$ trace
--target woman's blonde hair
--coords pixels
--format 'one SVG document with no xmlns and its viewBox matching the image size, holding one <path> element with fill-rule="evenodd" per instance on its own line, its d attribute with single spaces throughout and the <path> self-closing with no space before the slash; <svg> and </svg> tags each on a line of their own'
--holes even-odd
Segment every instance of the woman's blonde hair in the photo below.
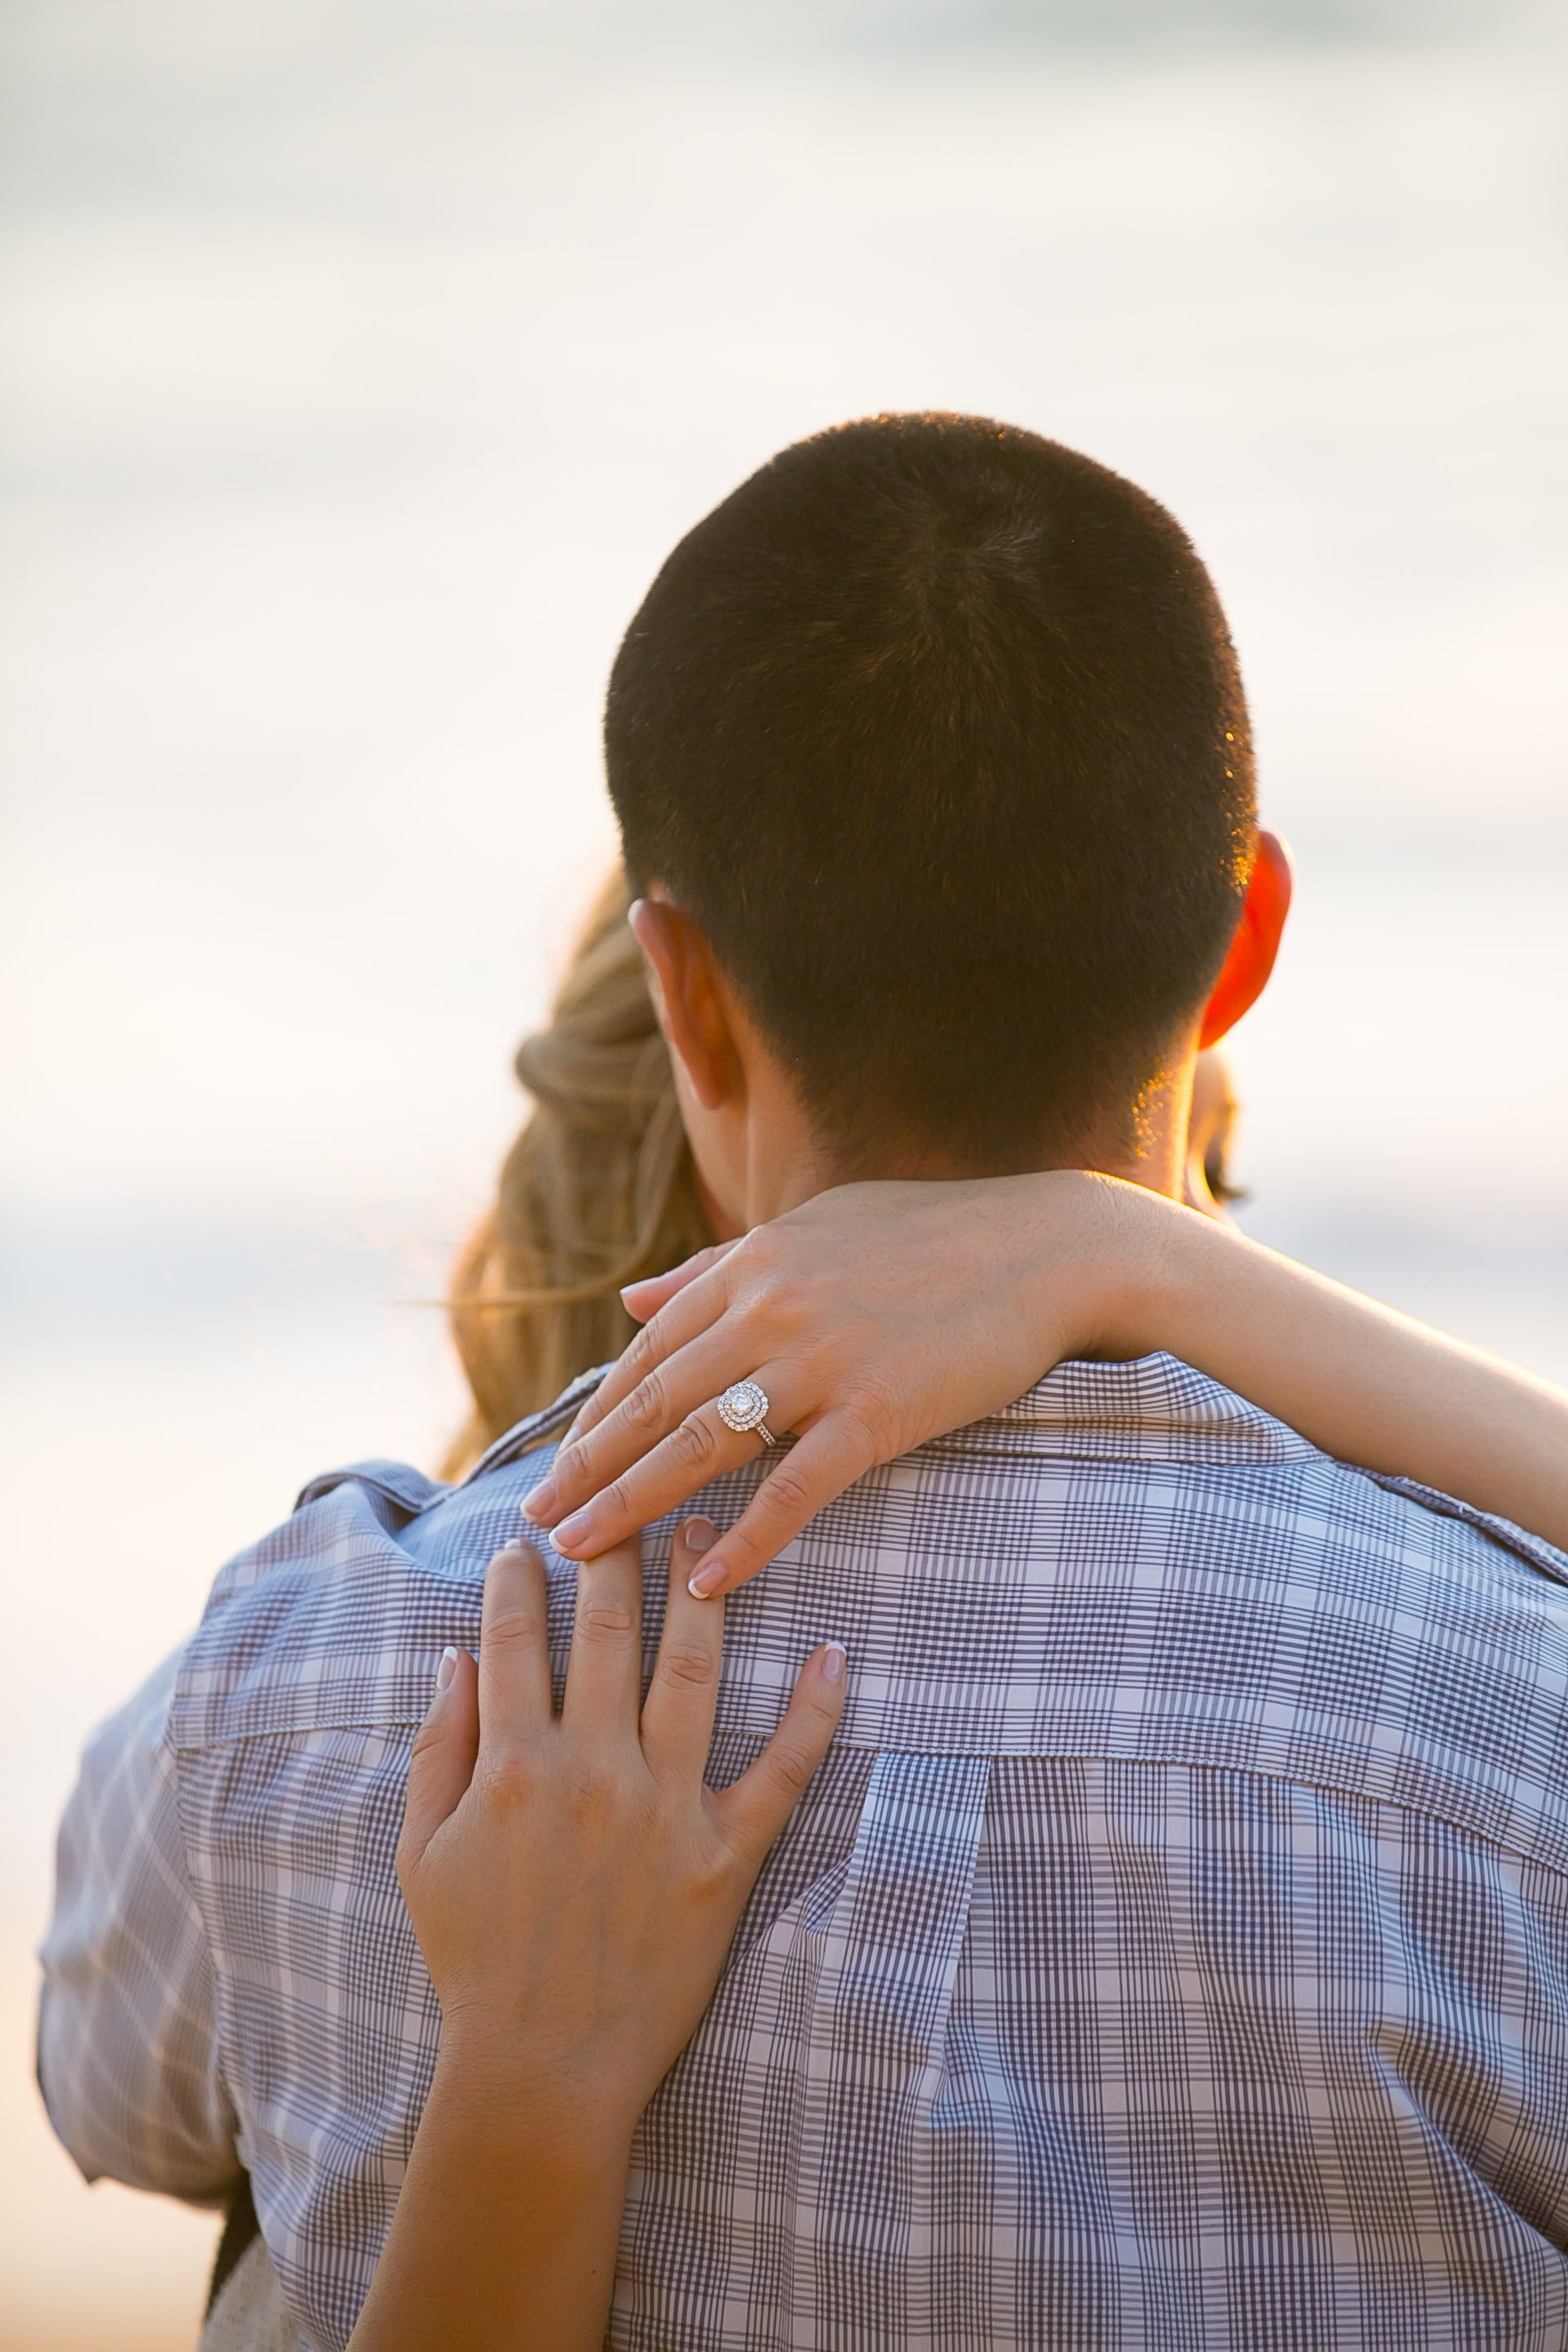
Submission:
<svg viewBox="0 0 1568 2352">
<path fill-rule="evenodd" d="M 547 1027 L 522 1043 L 514 1066 L 535 1108 L 503 1164 L 497 1198 L 458 1258 L 448 1304 L 452 1334 L 472 1394 L 474 1410 L 444 1465 L 448 1476 L 461 1474 L 498 1435 L 554 1398 L 581 1371 L 618 1354 L 636 1328 L 616 1294 L 626 1282 L 668 1269 L 713 1240 L 679 1110 L 668 1050 L 655 1017 L 639 950 L 626 920 L 631 897 L 619 872 L 603 891 L 557 995 Z"/>
</svg>

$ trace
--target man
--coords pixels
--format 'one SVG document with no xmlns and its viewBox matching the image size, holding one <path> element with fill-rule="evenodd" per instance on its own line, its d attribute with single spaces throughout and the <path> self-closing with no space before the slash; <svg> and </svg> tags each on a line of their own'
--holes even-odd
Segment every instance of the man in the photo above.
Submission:
<svg viewBox="0 0 1568 2352">
<path fill-rule="evenodd" d="M 767 1864 L 703 2028 L 647 2114 L 630 2179 L 612 2336 L 625 2346 L 1561 2346 L 1568 2330 L 1568 1808 L 1563 1805 L 1563 1559 L 1498 1522 L 1347 1468 L 1181 1365 L 1067 1365 L 1000 1414 L 862 1480 L 732 1602 L 711 1777 L 727 1782 L 771 1733 L 799 1656 L 828 1633 L 847 1645 L 853 1680 L 838 1740 Z M 848 1176 L 984 1174 L 1083 1164 L 1176 1192 L 1193 1059 L 1211 998 L 1233 1016 L 1266 978 L 1281 907 L 1257 862 L 1251 746 L 1236 662 L 1207 575 L 1169 515 L 1072 452 L 978 419 L 891 417 L 786 450 L 681 542 L 626 635 L 608 698 L 606 755 L 651 975 L 700 1175 L 727 1222 L 749 1224 Z M 290 2301 L 313 2340 L 342 2343 L 364 2293 L 432 2067 L 438 2020 L 392 1873 L 409 1745 L 443 1644 L 474 1643 L 480 1580 L 588 1385 L 501 1441 L 455 1494 L 388 1464 L 318 1480 L 292 1520 L 226 1570 L 194 1642 L 96 1743 L 68 1822 L 41 2053 L 51 2111 L 84 2166 L 183 2194 L 221 2193 L 242 2158 Z M 768 1466 L 767 1453 L 708 1488 L 701 1507 L 725 1527 Z M 552 1619 L 565 1641 L 571 1570 L 556 1566 Z M 671 1535 L 648 1531 L 649 1591 Z"/>
</svg>

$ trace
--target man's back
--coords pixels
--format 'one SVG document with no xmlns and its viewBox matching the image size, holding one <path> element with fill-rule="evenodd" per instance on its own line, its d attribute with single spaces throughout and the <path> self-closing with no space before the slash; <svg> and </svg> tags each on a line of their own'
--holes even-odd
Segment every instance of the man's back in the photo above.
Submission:
<svg viewBox="0 0 1568 2352">
<path fill-rule="evenodd" d="M 634 2347 L 1561 2346 L 1568 2326 L 1568 1561 L 1526 1537 L 1352 1472 L 1169 1358 L 1131 1366 L 1067 1365 L 1006 1412 L 875 1473 L 838 1501 L 767 1576 L 731 1601 L 711 1778 L 731 1779 L 771 1733 L 801 1657 L 826 1635 L 847 1643 L 851 1690 L 836 1747 L 764 1870 L 707 2019 L 644 2120 L 628 2190 L 612 2340 Z M 167 1706 L 153 1833 L 195 1900 L 169 1916 L 166 2000 L 211 2043 L 212 2185 L 223 2179 L 225 2108 L 292 2302 L 319 2341 L 346 2338 L 379 2247 L 433 2063 L 439 2018 L 392 1874 L 408 1747 L 443 1643 L 475 1641 L 482 1570 L 548 1463 L 549 1415 L 501 1444 L 454 1496 L 399 1470 L 319 1482 L 306 1509 L 224 1575 Z M 104 2123 L 79 2055 L 99 2021 L 82 1958 L 106 1906 L 70 1895 L 97 1868 L 126 1742 L 112 1726 L 74 1809 L 44 2040 L 45 2083 L 68 2140 L 161 2186 L 201 2187 L 187 2095 L 176 2179 L 160 2180 L 155 2121 Z M 709 1489 L 703 1507 L 723 1525 L 763 1465 Z M 563 1665 L 572 1576 L 556 1564 L 552 1631 Z M 653 1623 L 668 1527 L 644 1547 Z"/>
</svg>

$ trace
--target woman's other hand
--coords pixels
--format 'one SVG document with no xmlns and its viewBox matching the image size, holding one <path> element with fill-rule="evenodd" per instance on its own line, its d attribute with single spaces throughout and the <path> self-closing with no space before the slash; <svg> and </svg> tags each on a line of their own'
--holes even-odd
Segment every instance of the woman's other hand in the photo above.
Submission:
<svg viewBox="0 0 1568 2352">
<path fill-rule="evenodd" d="M 767 1394 L 771 1428 L 798 1432 L 745 1511 L 700 1564 L 695 1588 L 704 1597 L 742 1584 L 776 1556 L 818 1510 L 870 1467 L 1003 1407 L 1067 1356 L 1140 1353 L 1131 1303 L 1188 1212 L 1138 1187 L 1100 1175 L 1062 1172 L 969 1181 L 878 1182 L 840 1187 L 624 1295 L 632 1314 L 648 1319 L 574 1423 L 548 1478 L 524 1507 L 567 1557 L 588 1558 L 684 1502 L 718 1474 L 758 1457 L 759 1437 L 727 1430 L 715 1400 L 732 1381 L 754 1378 Z"/>
<path fill-rule="evenodd" d="M 591 2352 L 605 2340 L 633 2130 L 645 2105 L 700 2021 L 763 1859 L 825 1753 L 843 1706 L 845 1654 L 826 1645 L 807 1661 L 779 1730 L 744 1776 L 722 1792 L 704 1786 L 723 1637 L 719 1613 L 689 1597 L 685 1576 L 713 1532 L 701 1524 L 697 1545 L 677 1542 L 668 1609 L 652 1684 L 641 1706 L 642 1610 L 637 1547 L 621 1546 L 581 1570 L 563 1711 L 552 1710 L 543 1566 L 525 1545 L 501 1552 L 487 1571 L 479 1661 L 448 1650 L 411 1760 L 397 1874 L 443 2010 L 441 2047 L 391 2226 L 348 2352 Z"/>
<path fill-rule="evenodd" d="M 442 2070 L 461 2074 L 469 2097 L 565 2122 L 583 2143 L 611 2148 L 624 2140 L 703 2014 L 760 1865 L 826 1751 L 843 1706 L 845 1653 L 826 1644 L 806 1661 L 778 1732 L 738 1782 L 717 1792 L 704 1784 L 721 1658 L 722 1615 L 689 1595 L 687 1577 L 712 1541 L 712 1528 L 698 1521 L 674 1545 L 669 1601 L 652 1682 L 640 1710 L 643 1614 L 638 1546 L 622 1544 L 581 1568 L 563 1711 L 552 1706 L 543 1565 L 526 1545 L 500 1553 L 487 1571 L 479 1662 L 458 1651 L 443 1658 L 437 1694 L 415 1742 L 397 1867 L 405 1899 L 443 2010 Z"/>
</svg>

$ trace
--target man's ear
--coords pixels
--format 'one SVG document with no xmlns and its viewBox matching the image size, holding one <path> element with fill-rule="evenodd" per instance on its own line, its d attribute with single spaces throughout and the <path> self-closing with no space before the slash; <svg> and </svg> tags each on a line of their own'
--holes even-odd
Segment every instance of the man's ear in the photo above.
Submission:
<svg viewBox="0 0 1568 2352">
<path fill-rule="evenodd" d="M 1276 959 L 1293 890 L 1293 864 L 1289 848 L 1278 835 L 1260 830 L 1254 866 L 1240 919 L 1224 965 L 1206 1004 L 1199 1036 L 1200 1050 L 1216 1043 L 1253 1005 L 1268 982 Z"/>
<path fill-rule="evenodd" d="M 699 1102 L 708 1110 L 717 1110 L 744 1089 L 744 1074 L 729 1019 L 726 1001 L 708 941 L 688 917 L 663 897 L 651 894 L 632 905 L 627 919 L 647 962 L 650 992 L 658 1023 Z"/>
</svg>

